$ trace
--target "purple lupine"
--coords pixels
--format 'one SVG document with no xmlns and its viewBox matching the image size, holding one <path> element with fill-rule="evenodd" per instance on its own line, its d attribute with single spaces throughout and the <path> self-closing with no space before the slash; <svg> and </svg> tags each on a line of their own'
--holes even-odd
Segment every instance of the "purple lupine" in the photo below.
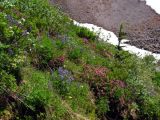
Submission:
<svg viewBox="0 0 160 120">
<path fill-rule="evenodd" d="M 19 27 L 22 29 L 24 27 L 21 25 L 21 21 L 18 21 L 10 15 L 7 15 L 6 18 L 8 20 L 9 24 L 18 26 Z"/>
<path fill-rule="evenodd" d="M 62 80 L 66 80 L 68 82 L 66 83 L 71 83 L 74 79 L 70 71 L 67 70 L 62 67 L 59 67 L 58 70 L 59 75 L 61 79 Z"/>
<path fill-rule="evenodd" d="M 68 35 L 67 37 L 66 35 L 62 37 L 62 43 L 64 44 L 69 40 Z"/>
<path fill-rule="evenodd" d="M 83 42 L 86 44 L 90 41 L 86 38 L 83 38 Z"/>
<path fill-rule="evenodd" d="M 10 48 L 9 47 L 8 52 L 11 56 L 12 55 L 14 54 L 13 50 Z"/>
<path fill-rule="evenodd" d="M 61 36 L 63 35 L 61 35 L 57 35 L 57 38 L 60 39 L 63 44 L 67 43 L 69 39 L 70 38 L 66 35 Z"/>
<path fill-rule="evenodd" d="M 6 17 L 8 21 L 12 24 L 19 25 L 18 21 L 14 19 L 11 15 L 7 15 Z"/>
</svg>

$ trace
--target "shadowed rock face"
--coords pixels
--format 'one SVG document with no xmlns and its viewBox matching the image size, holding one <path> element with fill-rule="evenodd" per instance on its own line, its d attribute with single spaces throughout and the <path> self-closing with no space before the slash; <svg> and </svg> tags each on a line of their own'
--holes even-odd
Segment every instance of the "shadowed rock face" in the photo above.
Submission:
<svg viewBox="0 0 160 120">
<path fill-rule="evenodd" d="M 69 14 L 72 18 L 80 22 L 85 22 L 95 24 L 99 26 L 101 26 L 108 30 L 110 30 L 116 33 L 117 33 L 120 24 L 123 23 L 125 24 L 125 27 L 128 34 L 128 39 L 133 40 L 129 42 L 129 43 L 138 47 L 150 50 L 151 51 L 160 53 L 160 16 L 153 10 L 148 6 L 146 6 L 144 1 L 140 0 L 49 0 L 53 3 L 55 3 L 61 6 L 63 10 Z"/>
</svg>

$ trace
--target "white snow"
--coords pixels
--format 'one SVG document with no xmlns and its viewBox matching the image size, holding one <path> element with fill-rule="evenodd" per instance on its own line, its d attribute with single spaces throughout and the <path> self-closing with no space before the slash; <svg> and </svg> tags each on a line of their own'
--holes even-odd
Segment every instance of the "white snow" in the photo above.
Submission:
<svg viewBox="0 0 160 120">
<path fill-rule="evenodd" d="M 156 11 L 159 15 L 160 13 L 160 0 L 146 0 L 146 4 Z"/>
<path fill-rule="evenodd" d="M 117 37 L 113 32 L 109 31 L 106 30 L 101 27 L 99 27 L 95 25 L 87 23 L 80 23 L 76 21 L 73 21 L 75 25 L 87 28 L 92 31 L 98 34 L 100 39 L 101 39 L 111 44 L 116 46 L 117 44 L 118 46 L 118 39 Z M 144 56 L 148 55 L 152 55 L 154 56 L 156 60 L 160 60 L 160 54 L 156 54 L 146 50 L 140 49 L 134 46 L 128 45 L 130 44 L 126 44 L 123 42 L 128 41 L 130 40 L 123 40 L 123 41 L 121 45 L 122 46 L 126 46 L 122 48 L 124 49 L 123 50 L 127 51 L 133 54 L 137 54 L 136 55 L 143 58 Z"/>
</svg>

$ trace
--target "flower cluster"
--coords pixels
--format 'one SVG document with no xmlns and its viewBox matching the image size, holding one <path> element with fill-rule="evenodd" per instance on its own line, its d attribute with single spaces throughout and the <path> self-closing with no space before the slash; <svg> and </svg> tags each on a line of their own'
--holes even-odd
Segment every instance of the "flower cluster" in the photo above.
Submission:
<svg viewBox="0 0 160 120">
<path fill-rule="evenodd" d="M 67 43 L 69 39 L 69 37 L 67 36 L 63 36 L 61 39 L 63 44 Z"/>
<path fill-rule="evenodd" d="M 60 39 L 63 44 L 67 43 L 70 38 L 66 35 L 57 35 L 57 38 Z"/>
<path fill-rule="evenodd" d="M 106 77 L 107 68 L 103 67 L 98 67 L 94 69 L 95 74 L 100 77 Z"/>
<path fill-rule="evenodd" d="M 58 61 L 62 63 L 64 63 L 65 59 L 65 57 L 63 56 L 59 56 L 61 57 L 57 58 Z"/>
<path fill-rule="evenodd" d="M 120 80 L 113 80 L 109 83 L 113 86 L 120 87 L 121 88 L 125 88 L 126 87 L 126 83 L 124 81 Z"/>
<path fill-rule="evenodd" d="M 14 55 L 14 51 L 10 48 L 8 48 L 8 54 L 10 55 Z"/>
<path fill-rule="evenodd" d="M 72 82 L 74 79 L 70 71 L 67 70 L 62 67 L 59 67 L 58 70 L 59 75 L 61 79 L 62 80 L 66 80 L 67 82 L 68 83 Z"/>
<path fill-rule="evenodd" d="M 123 107 L 127 105 L 128 107 L 127 103 L 128 104 L 123 92 L 122 92 L 127 86 L 127 85 L 124 81 L 120 80 L 114 80 L 110 81 L 110 88 L 111 86 L 110 91 L 110 99 L 111 97 L 113 100 L 112 99 L 111 104 L 115 104 L 115 100 L 113 98 L 115 98 L 113 97 L 118 95 L 118 100 L 120 101 L 117 102 L 119 106 L 119 107 Z"/>
<path fill-rule="evenodd" d="M 87 38 L 83 38 L 83 42 L 86 44 L 88 44 L 89 40 Z"/>
<path fill-rule="evenodd" d="M 49 61 L 49 63 L 48 63 L 51 68 L 54 69 L 58 68 L 62 66 L 63 66 L 63 64 L 65 60 L 65 56 L 61 56 L 57 58 Z"/>
<path fill-rule="evenodd" d="M 13 24 L 19 26 L 19 22 L 12 17 L 11 15 L 7 15 L 6 18 L 10 23 L 11 24 Z"/>
<path fill-rule="evenodd" d="M 87 76 L 89 75 L 91 79 L 92 77 L 96 79 L 98 77 L 104 79 L 102 78 L 106 78 L 107 74 L 109 71 L 106 67 L 101 67 L 95 66 L 85 65 L 84 68 L 85 72 L 84 70 L 85 74 L 89 74 Z"/>
<path fill-rule="evenodd" d="M 113 96 L 117 90 L 117 88 L 119 88 L 123 89 L 127 87 L 127 85 L 124 81 L 120 80 L 114 80 L 110 81 L 111 90 L 110 91 L 110 96 Z M 119 99 L 121 102 L 122 104 L 124 100 L 122 99 L 124 99 L 122 95 Z"/>
</svg>

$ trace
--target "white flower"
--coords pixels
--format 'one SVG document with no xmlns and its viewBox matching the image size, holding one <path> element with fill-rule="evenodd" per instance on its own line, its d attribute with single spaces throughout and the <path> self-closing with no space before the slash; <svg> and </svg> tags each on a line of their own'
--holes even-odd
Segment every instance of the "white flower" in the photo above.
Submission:
<svg viewBox="0 0 160 120">
<path fill-rule="evenodd" d="M 8 28 L 12 29 L 14 27 L 11 26 Z"/>
<path fill-rule="evenodd" d="M 31 33 L 27 32 L 25 33 L 28 35 Z"/>
<path fill-rule="evenodd" d="M 22 24 L 22 22 L 20 21 L 17 22 L 20 24 Z"/>
<path fill-rule="evenodd" d="M 85 87 L 83 86 L 82 84 L 81 88 Z"/>
<path fill-rule="evenodd" d="M 22 18 L 22 21 L 25 22 L 25 20 L 26 19 Z"/>
<path fill-rule="evenodd" d="M 72 99 L 72 96 L 69 96 L 70 99 Z"/>
</svg>

